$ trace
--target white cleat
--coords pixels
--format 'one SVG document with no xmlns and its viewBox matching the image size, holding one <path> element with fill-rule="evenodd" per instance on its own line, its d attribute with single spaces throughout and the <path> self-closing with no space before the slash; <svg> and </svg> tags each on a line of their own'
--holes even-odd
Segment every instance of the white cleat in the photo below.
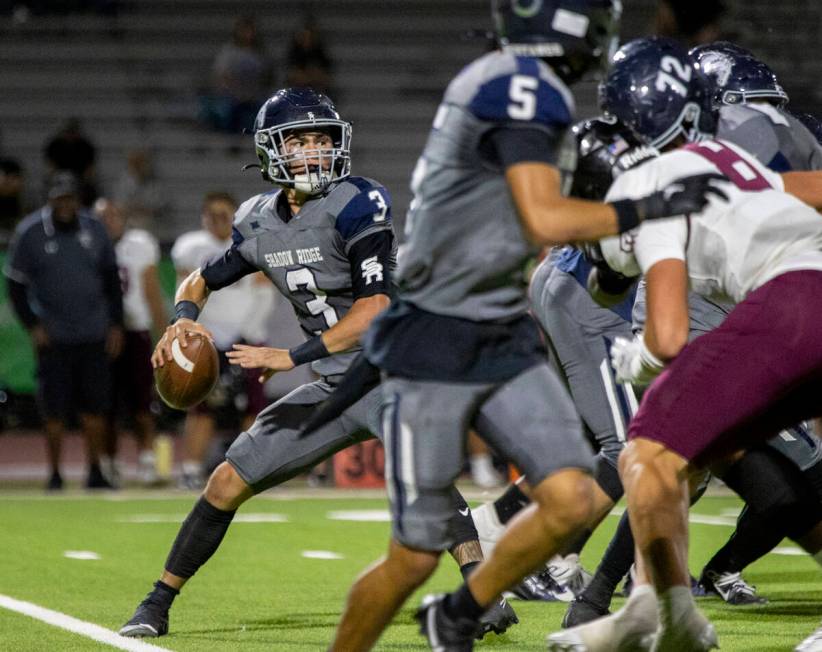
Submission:
<svg viewBox="0 0 822 652">
<path fill-rule="evenodd" d="M 650 592 L 637 598 L 632 597 L 626 605 L 616 613 L 582 625 L 550 634 L 547 639 L 548 650 L 552 652 L 645 652 L 651 650 L 658 624 L 658 617 L 655 595 Z"/>
<path fill-rule="evenodd" d="M 719 647 L 717 636 L 713 625 L 699 610 L 694 608 L 685 615 L 682 619 L 670 626 L 660 627 L 652 648 L 652 652 L 708 652 Z"/>
<path fill-rule="evenodd" d="M 795 652 L 822 652 L 822 625 L 814 631 L 814 632 L 795 647 Z"/>
<path fill-rule="evenodd" d="M 581 593 L 590 582 L 593 577 L 581 566 L 578 554 L 570 554 L 564 557 L 557 555 L 549 560 L 546 566 L 547 572 L 556 585 L 563 591 L 556 595 L 557 599 L 564 602 L 571 602 Z"/>
</svg>

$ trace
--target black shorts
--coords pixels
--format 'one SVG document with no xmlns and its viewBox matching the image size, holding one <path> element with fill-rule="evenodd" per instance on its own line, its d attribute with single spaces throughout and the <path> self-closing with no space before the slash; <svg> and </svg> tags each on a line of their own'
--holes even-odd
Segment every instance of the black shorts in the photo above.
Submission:
<svg viewBox="0 0 822 652">
<path fill-rule="evenodd" d="M 104 342 L 76 344 L 53 343 L 38 352 L 38 396 L 42 413 L 46 418 L 59 419 L 66 419 L 74 412 L 80 414 L 106 414 L 110 407 L 111 384 L 110 366 Z"/>
<path fill-rule="evenodd" d="M 149 411 L 153 397 L 153 372 L 150 360 L 153 348 L 150 333 L 146 331 L 125 331 L 124 344 L 121 354 L 112 362 L 112 410 L 123 410 L 122 414 L 131 416 Z"/>
</svg>

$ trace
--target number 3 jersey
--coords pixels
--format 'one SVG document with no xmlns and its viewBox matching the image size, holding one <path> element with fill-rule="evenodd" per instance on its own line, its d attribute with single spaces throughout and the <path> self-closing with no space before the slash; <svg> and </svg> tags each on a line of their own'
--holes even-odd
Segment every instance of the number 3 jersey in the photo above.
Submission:
<svg viewBox="0 0 822 652">
<path fill-rule="evenodd" d="M 396 245 L 391 222 L 391 199 L 386 189 L 375 181 L 361 177 L 350 177 L 333 185 L 327 194 L 307 200 L 297 215 L 292 215 L 283 191 L 277 190 L 255 196 L 243 203 L 236 212 L 232 245 L 225 254 L 207 263 L 201 271 L 208 288 L 213 291 L 227 286 L 248 274 L 261 270 L 291 303 L 301 327 L 308 338 L 318 335 L 334 325 L 345 315 L 357 299 L 378 294 L 391 294 L 391 277 L 395 263 Z M 357 348 L 313 362 L 312 369 L 321 376 L 342 374 L 358 352 Z"/>
<path fill-rule="evenodd" d="M 613 269 L 632 276 L 647 272 L 655 263 L 665 259 L 687 260 L 689 278 L 692 290 L 705 297 L 736 302 L 768 281 L 786 272 L 809 269 L 822 270 L 822 219 L 815 210 L 783 191 L 782 177 L 764 166 L 750 153 L 726 141 L 706 140 L 663 155 L 618 177 L 608 194 L 606 201 L 641 197 L 665 187 L 678 178 L 704 173 L 719 172 L 730 180 L 721 186 L 728 196 L 728 201 L 712 198 L 707 208 L 699 214 L 644 223 L 638 228 L 620 236 L 602 240 L 602 250 L 607 262 Z"/>
</svg>

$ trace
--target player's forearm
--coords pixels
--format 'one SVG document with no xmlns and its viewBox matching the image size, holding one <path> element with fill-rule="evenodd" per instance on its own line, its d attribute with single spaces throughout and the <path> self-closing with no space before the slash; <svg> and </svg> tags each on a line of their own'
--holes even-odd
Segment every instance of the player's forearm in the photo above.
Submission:
<svg viewBox="0 0 822 652">
<path fill-rule="evenodd" d="M 578 241 L 591 241 L 619 233 L 617 212 L 611 205 L 563 197 L 560 192 L 560 172 L 550 165 L 538 163 L 520 163 L 506 169 L 506 178 L 526 235 L 533 243 L 541 245 L 555 245 Z"/>
<path fill-rule="evenodd" d="M 805 203 L 817 209 L 822 209 L 822 171 L 796 171 L 781 174 L 785 192 L 793 195 Z"/>
<path fill-rule="evenodd" d="M 201 276 L 199 268 L 189 274 L 180 284 L 175 295 L 175 305 L 185 300 L 196 304 L 199 309 L 203 308 L 208 298 L 209 292 L 205 279 Z"/>
<path fill-rule="evenodd" d="M 673 259 L 658 261 L 649 269 L 647 275 L 647 305 L 648 313 L 644 331 L 644 341 L 649 351 L 663 362 L 667 362 L 675 358 L 687 344 L 690 325 L 688 309 L 688 277 L 684 261 Z"/>
<path fill-rule="evenodd" d="M 357 299 L 353 304 L 351 308 L 342 319 L 322 334 L 322 340 L 327 350 L 332 354 L 348 350 L 360 343 L 362 337 L 368 329 L 373 319 L 389 306 L 390 301 L 389 297 L 383 294 L 378 294 L 373 296 Z"/>
</svg>

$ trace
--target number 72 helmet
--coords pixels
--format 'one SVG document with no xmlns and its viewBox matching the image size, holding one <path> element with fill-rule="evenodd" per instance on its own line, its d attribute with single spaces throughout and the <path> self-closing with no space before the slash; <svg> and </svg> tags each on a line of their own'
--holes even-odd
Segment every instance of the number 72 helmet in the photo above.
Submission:
<svg viewBox="0 0 822 652">
<path fill-rule="evenodd" d="M 350 175 L 351 160 L 350 153 L 352 129 L 351 124 L 341 119 L 333 103 L 328 97 L 309 88 L 286 88 L 278 91 L 261 106 L 254 123 L 254 135 L 256 152 L 260 162 L 262 175 L 265 180 L 287 188 L 295 188 L 301 192 L 311 195 L 323 194 L 333 182 L 341 180 Z M 289 153 L 284 142 L 290 134 L 300 131 L 317 131 L 327 133 L 332 139 L 333 147 L 329 149 L 302 149 Z M 317 159 L 319 165 L 309 165 L 308 159 Z"/>
<path fill-rule="evenodd" d="M 660 150 L 680 137 L 692 142 L 715 132 L 716 120 L 708 81 L 684 48 L 672 40 L 654 37 L 634 40 L 625 45 L 614 55 L 612 67 L 599 87 L 599 100 L 601 109 L 627 126 L 641 142 Z"/>
</svg>

